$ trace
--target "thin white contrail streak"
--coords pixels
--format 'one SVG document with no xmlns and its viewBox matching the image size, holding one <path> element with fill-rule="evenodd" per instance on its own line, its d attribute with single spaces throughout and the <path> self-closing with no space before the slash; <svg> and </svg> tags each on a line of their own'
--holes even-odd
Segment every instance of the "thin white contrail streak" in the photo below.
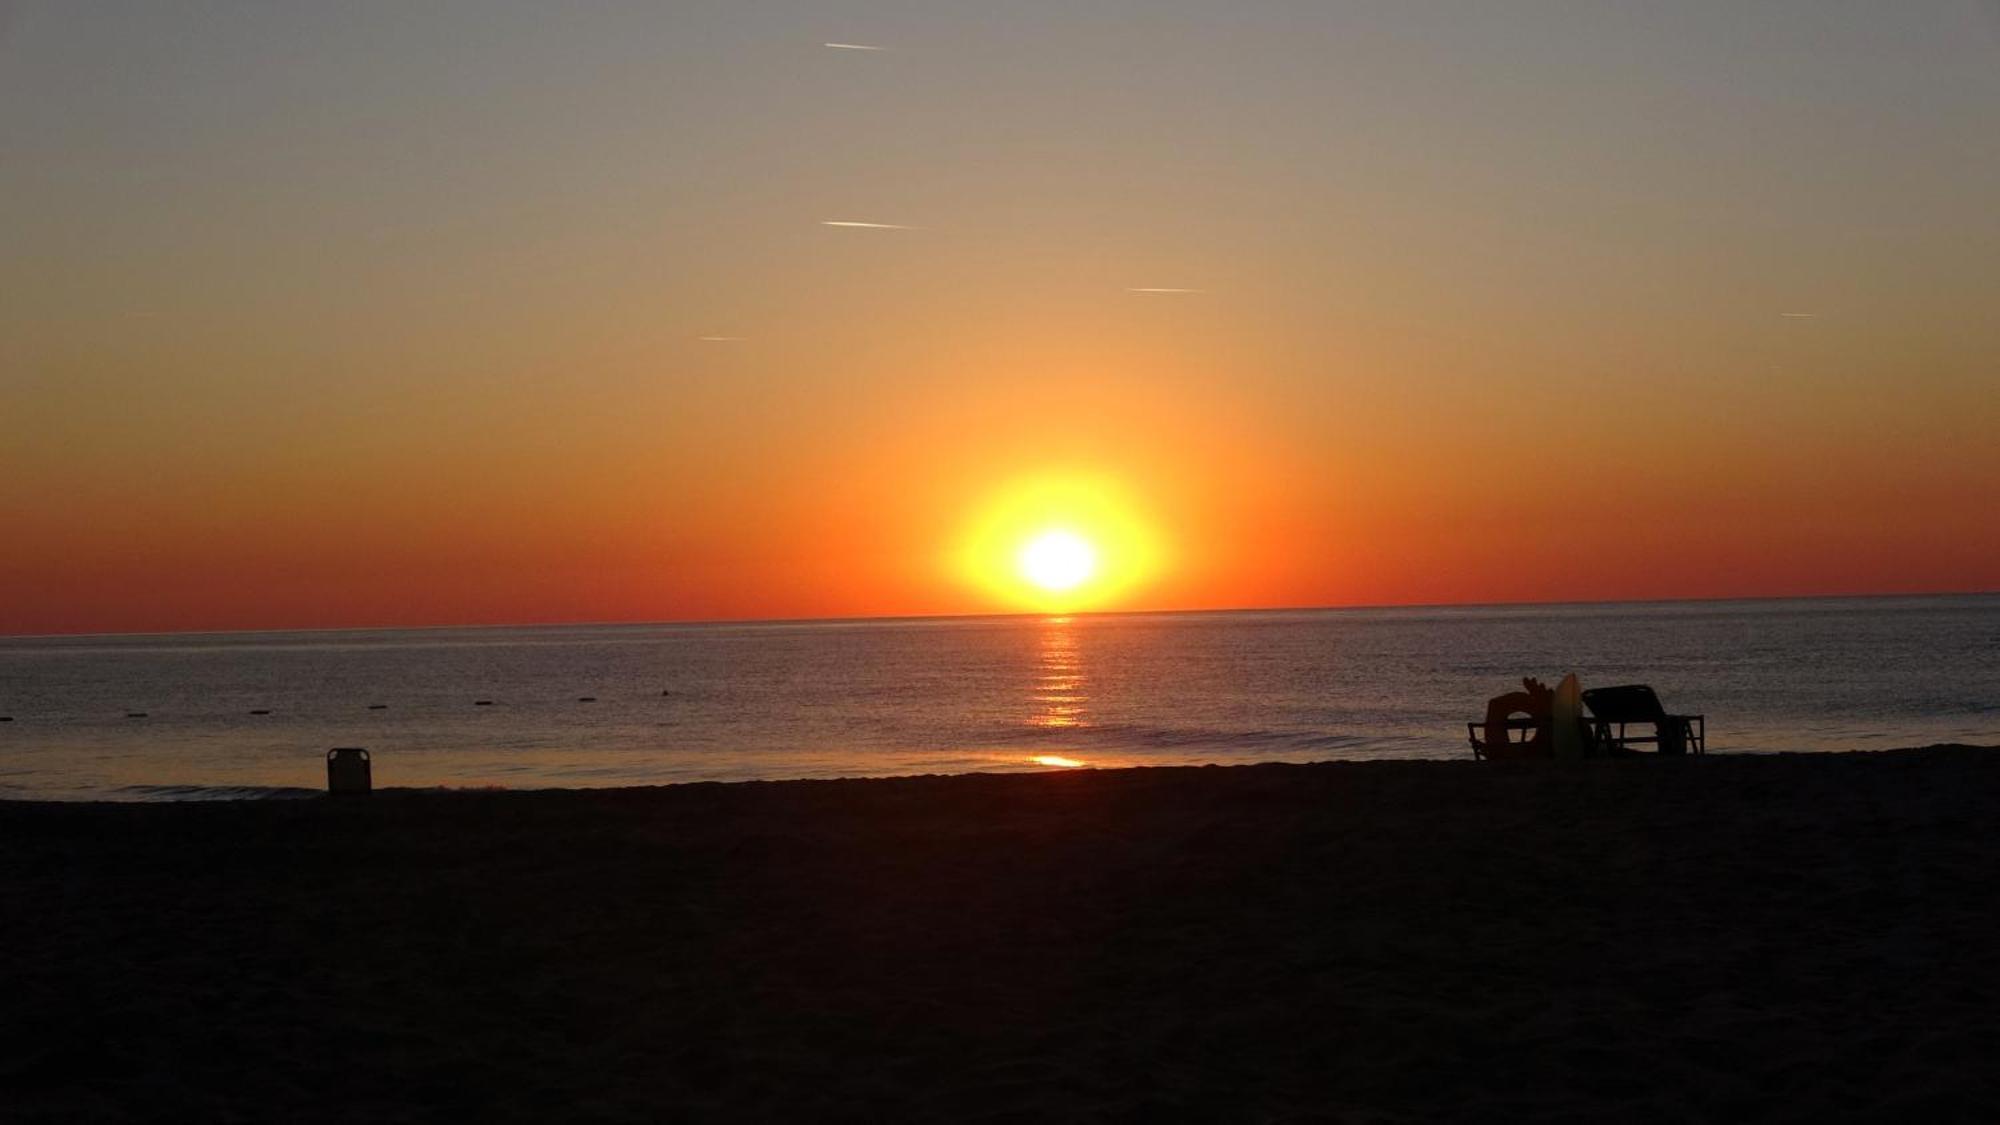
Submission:
<svg viewBox="0 0 2000 1125">
<path fill-rule="evenodd" d="M 723 335 L 705 335 L 696 337 L 697 340 L 703 342 L 741 342 L 749 339 L 743 336 Z"/>
<path fill-rule="evenodd" d="M 843 50 L 864 51 L 884 51 L 889 50 L 886 46 L 841 42 L 826 42 L 821 45 L 827 48 Z"/>
<path fill-rule="evenodd" d="M 1817 319 L 1820 314 L 1808 312 L 1781 312 L 1779 317 L 1790 319 Z"/>
<path fill-rule="evenodd" d="M 1166 294 L 1194 294 L 1206 292 L 1205 290 L 1194 288 L 1160 287 L 1133 287 L 1127 289 L 1128 292 L 1137 293 Z"/>
<path fill-rule="evenodd" d="M 913 230 L 918 228 L 899 224 L 841 220 L 822 220 L 821 225 L 834 227 L 891 230 Z"/>
</svg>

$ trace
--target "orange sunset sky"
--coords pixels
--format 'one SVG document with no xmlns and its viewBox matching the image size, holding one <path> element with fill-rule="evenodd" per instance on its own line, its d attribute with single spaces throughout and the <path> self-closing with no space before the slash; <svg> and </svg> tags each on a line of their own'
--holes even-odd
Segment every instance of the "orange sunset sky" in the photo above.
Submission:
<svg viewBox="0 0 2000 1125">
<path fill-rule="evenodd" d="M 0 10 L 0 633 L 1472 602 L 1993 590 L 2000 578 L 2000 9 L 1984 0 L 1903 4 L 855 3 L 111 5 L 15 3 Z M 1061 525 L 1091 541 L 1097 572 L 1055 601 L 1025 586 L 1015 564 L 1028 536 Z"/>
</svg>

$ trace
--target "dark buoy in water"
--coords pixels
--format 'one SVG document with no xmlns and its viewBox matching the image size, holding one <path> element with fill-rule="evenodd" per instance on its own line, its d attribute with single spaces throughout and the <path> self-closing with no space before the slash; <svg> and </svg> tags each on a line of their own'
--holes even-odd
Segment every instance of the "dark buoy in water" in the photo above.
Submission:
<svg viewBox="0 0 2000 1125">
<path fill-rule="evenodd" d="M 368 705 L 368 710 L 383 710 L 387 708 L 387 704 L 372 704 Z"/>
<path fill-rule="evenodd" d="M 489 706 L 493 705 L 493 700 L 474 700 L 474 706 Z"/>
<path fill-rule="evenodd" d="M 368 794 L 372 788 L 372 773 L 370 756 L 367 750 L 360 748 L 333 748 L 327 754 L 328 792 L 336 794 Z"/>
<path fill-rule="evenodd" d="M 659 694 L 663 697 L 667 697 L 672 695 L 672 692 L 669 690 L 664 690 Z"/>
<path fill-rule="evenodd" d="M 581 696 L 576 700 L 580 703 L 593 703 L 597 701 L 596 697 L 592 696 Z"/>
</svg>

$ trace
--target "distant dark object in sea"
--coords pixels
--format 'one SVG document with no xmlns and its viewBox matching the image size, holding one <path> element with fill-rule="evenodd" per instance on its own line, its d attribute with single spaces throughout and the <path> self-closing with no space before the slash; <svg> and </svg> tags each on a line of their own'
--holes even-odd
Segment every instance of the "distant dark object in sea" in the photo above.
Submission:
<svg viewBox="0 0 2000 1125">
<path fill-rule="evenodd" d="M 386 704 L 372 704 L 368 705 L 368 710 L 383 710 L 387 708 Z"/>
<path fill-rule="evenodd" d="M 474 700 L 474 706 L 489 706 L 493 705 L 493 700 Z"/>
<path fill-rule="evenodd" d="M 580 703 L 593 703 L 597 701 L 596 697 L 590 696 L 581 696 L 576 700 Z"/>
<path fill-rule="evenodd" d="M 0 722 L 10 722 L 14 721 L 12 716 L 0 716 Z"/>
<path fill-rule="evenodd" d="M 127 712 L 125 717 L 129 719 L 143 719 L 148 717 L 148 712 L 136 711 L 134 712 Z"/>
<path fill-rule="evenodd" d="M 252 709 L 249 713 L 256 716 L 269 715 L 271 712 L 267 709 Z"/>
</svg>

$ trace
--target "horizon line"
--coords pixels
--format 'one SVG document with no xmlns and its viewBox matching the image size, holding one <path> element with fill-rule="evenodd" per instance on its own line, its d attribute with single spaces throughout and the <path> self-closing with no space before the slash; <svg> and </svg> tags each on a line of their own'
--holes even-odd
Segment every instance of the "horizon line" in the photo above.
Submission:
<svg viewBox="0 0 2000 1125">
<path fill-rule="evenodd" d="M 213 629 L 15 633 L 0 634 L 0 642 L 68 638 L 218 637 L 278 634 L 572 628 L 846 624 L 1100 617 L 1185 616 L 1270 613 L 1357 612 L 1384 610 L 1482 609 L 1711 603 L 1987 597 L 2000 596 L 2000 589 L 1973 590 L 1667 597 L 1459 602 L 1361 603 L 1333 605 L 1288 605 L 1187 608 L 1154 608 L 1059 611 L 999 611 L 979 613 L 932 613 L 822 616 L 818 617 L 733 617 L 416 624 L 391 624 Z"/>
</svg>

